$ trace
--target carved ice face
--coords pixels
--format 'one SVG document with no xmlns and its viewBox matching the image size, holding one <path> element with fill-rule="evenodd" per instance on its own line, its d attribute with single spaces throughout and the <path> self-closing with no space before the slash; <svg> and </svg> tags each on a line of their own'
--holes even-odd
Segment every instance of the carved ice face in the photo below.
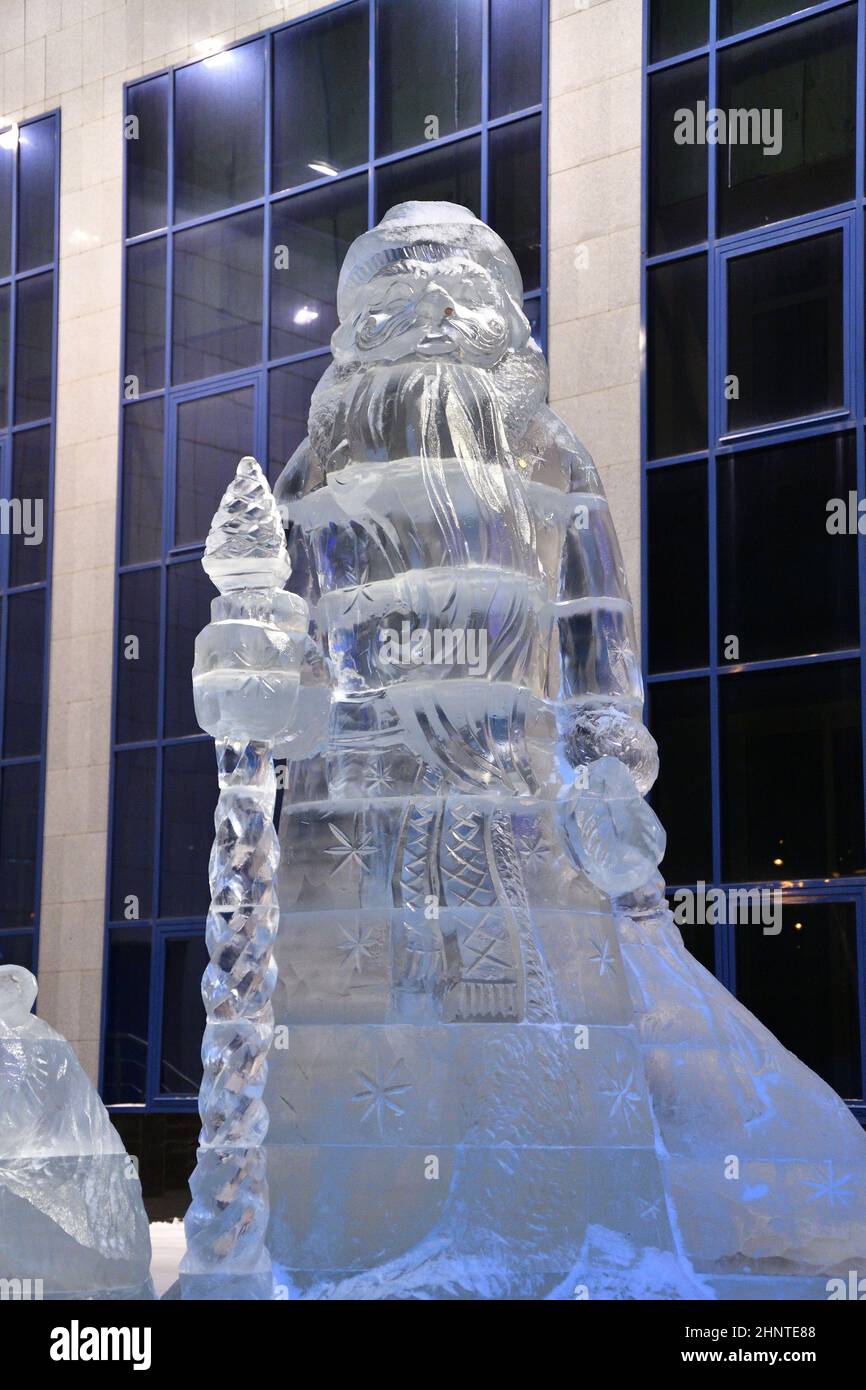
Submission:
<svg viewBox="0 0 866 1390">
<path fill-rule="evenodd" d="M 18 1027 L 25 1023 L 37 994 L 37 983 L 32 973 L 19 966 L 0 966 L 0 1019 L 5 1024 L 12 1027 Z"/>
<path fill-rule="evenodd" d="M 336 331 L 333 342 L 336 357 L 373 362 L 444 360 L 488 367 L 495 366 L 509 346 L 523 346 L 529 335 L 528 323 L 497 280 L 485 268 L 469 258 L 454 256 L 435 262 L 407 260 L 393 262 L 377 273 L 363 289 L 353 316 Z"/>
</svg>

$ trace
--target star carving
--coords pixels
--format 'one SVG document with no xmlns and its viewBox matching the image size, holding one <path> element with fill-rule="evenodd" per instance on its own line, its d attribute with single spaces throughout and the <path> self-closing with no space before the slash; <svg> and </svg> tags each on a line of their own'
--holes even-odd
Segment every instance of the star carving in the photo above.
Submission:
<svg viewBox="0 0 866 1390">
<path fill-rule="evenodd" d="M 607 1085 L 600 1089 L 600 1094 L 610 1101 L 609 1118 L 621 1117 L 629 1130 L 639 1113 L 641 1102 L 641 1095 L 635 1088 L 635 1071 L 631 1071 L 625 1079 L 610 1078 Z"/>
<path fill-rule="evenodd" d="M 616 965 L 614 956 L 609 942 L 605 941 L 600 944 L 592 939 L 591 944 L 595 953 L 589 957 L 590 961 L 598 966 L 599 977 L 615 973 Z"/>
<path fill-rule="evenodd" d="M 343 939 L 338 948 L 341 954 L 343 966 L 348 968 L 348 973 L 361 973 L 365 959 L 373 959 L 375 955 L 375 934 L 372 928 L 364 929 L 363 924 L 357 923 L 349 927 L 339 924 L 339 930 Z"/>
<path fill-rule="evenodd" d="M 825 1179 L 816 1181 L 812 1180 L 805 1180 L 805 1184 L 813 1189 L 813 1193 L 807 1200 L 811 1202 L 825 1199 L 832 1208 L 837 1205 L 846 1206 L 853 1198 L 854 1194 L 848 1185 L 852 1180 L 852 1175 L 838 1176 L 834 1173 L 833 1163 L 830 1159 L 826 1165 L 827 1174 Z"/>
<path fill-rule="evenodd" d="M 362 1088 L 352 1098 L 353 1102 L 363 1105 L 362 1123 L 371 1118 L 375 1119 L 380 1136 L 384 1137 L 385 1120 L 392 1114 L 400 1118 L 405 1113 L 405 1109 L 398 1101 L 398 1097 L 403 1096 L 412 1089 L 412 1082 L 398 1080 L 398 1076 L 404 1062 L 401 1057 L 383 1078 L 379 1067 L 374 1078 L 362 1070 L 355 1071 Z"/>
<path fill-rule="evenodd" d="M 337 843 L 333 846 L 325 849 L 324 853 L 337 861 L 331 875 L 333 876 L 348 868 L 357 868 L 363 873 L 368 871 L 364 861 L 376 852 L 372 834 L 363 830 L 355 816 L 350 833 L 346 833 L 341 827 L 333 822 L 329 822 L 329 828 Z"/>
</svg>

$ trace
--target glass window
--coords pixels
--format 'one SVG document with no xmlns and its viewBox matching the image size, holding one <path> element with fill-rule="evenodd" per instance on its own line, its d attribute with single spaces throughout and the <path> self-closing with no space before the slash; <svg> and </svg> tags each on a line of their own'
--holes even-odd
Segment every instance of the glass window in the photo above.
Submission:
<svg viewBox="0 0 866 1390">
<path fill-rule="evenodd" d="M 667 881 L 672 884 L 686 884 L 713 880 L 709 681 L 693 679 L 651 683 L 650 688 L 649 726 L 659 746 L 660 774 L 652 793 L 652 804 L 667 832 L 667 851 L 661 867 Z"/>
<path fill-rule="evenodd" d="M 726 676 L 719 680 L 722 793 L 723 879 L 734 882 L 823 878 L 864 873 L 864 833 L 859 678 L 858 662 L 837 662 Z"/>
<path fill-rule="evenodd" d="M 125 390 L 129 394 L 129 377 L 134 377 L 134 394 L 163 387 L 165 380 L 165 333 L 166 243 L 164 237 L 130 246 L 127 251 L 126 305 Z"/>
<path fill-rule="evenodd" d="M 12 497 L 21 501 L 22 532 L 9 537 L 9 585 L 13 587 L 41 582 L 46 579 L 49 542 L 50 512 L 50 428 L 47 426 L 18 432 L 14 437 L 12 452 Z"/>
<path fill-rule="evenodd" d="M 127 236 L 135 236 L 167 225 L 167 168 L 168 76 L 162 76 L 130 87 L 127 94 L 127 119 L 125 123 L 127 192 Z"/>
<path fill-rule="evenodd" d="M 175 75 L 175 221 L 181 222 L 259 198 L 264 192 L 263 134 L 265 82 L 265 42 L 261 40 L 221 51 L 178 70 Z"/>
<path fill-rule="evenodd" d="M 262 251 L 263 215 L 260 209 L 193 227 L 176 235 L 174 244 L 173 347 L 173 381 L 188 382 L 251 365 L 262 359 Z"/>
<path fill-rule="evenodd" d="M 278 190 L 299 185 L 366 163 L 368 155 L 369 50 L 368 7 L 365 2 L 330 11 L 278 32 L 274 38 L 274 128 L 273 189 Z"/>
<path fill-rule="evenodd" d="M 0 932 L 0 965 L 17 965 L 33 971 L 37 968 L 34 959 L 34 937 L 32 932 Z"/>
<path fill-rule="evenodd" d="M 544 12 L 540 5 L 528 4 L 523 0 L 491 0 L 490 13 L 491 43 L 490 74 L 490 114 L 493 118 L 537 104 L 541 99 L 541 76 Z"/>
<path fill-rule="evenodd" d="M 160 572 L 157 567 L 125 573 L 120 578 L 119 615 L 117 638 L 116 718 L 116 741 L 121 744 L 144 741 L 155 737 L 157 732 L 159 658 Z"/>
<path fill-rule="evenodd" d="M 803 417 L 842 407 L 845 400 L 843 278 L 843 239 L 841 231 L 789 242 L 746 256 L 732 257 L 728 262 L 728 337 L 726 383 L 729 430 L 741 430 L 781 420 Z"/>
<path fill-rule="evenodd" d="M 647 476 L 647 518 L 649 626 L 649 667 L 652 672 L 679 671 L 708 664 L 709 640 L 708 628 L 709 610 L 708 509 L 706 465 L 699 463 L 651 470 Z"/>
<path fill-rule="evenodd" d="M 367 176 L 363 175 L 282 200 L 273 205 L 271 227 L 272 245 L 271 268 L 271 357 L 288 356 L 327 344 L 337 325 L 336 292 L 340 268 L 351 242 L 367 228 Z"/>
<path fill-rule="evenodd" d="M 541 176 L 540 139 L 540 117 L 533 118 L 500 127 L 491 132 L 490 141 L 491 188 L 489 218 L 490 223 L 509 246 L 518 264 L 526 291 L 540 286 L 541 274 L 540 180 Z"/>
<path fill-rule="evenodd" d="M 163 787 L 161 815 L 161 856 L 160 917 L 204 917 L 209 905 L 208 864 L 214 833 L 213 814 L 219 792 L 212 739 L 167 746 L 164 750 Z"/>
<path fill-rule="evenodd" d="M 191 937 L 167 937 L 164 943 L 164 975 L 160 1094 L 197 1096 L 202 1076 L 201 1049 L 205 1015 L 201 994 L 202 976 L 208 962 L 208 954 L 203 932 Z"/>
<path fill-rule="evenodd" d="M 53 297 L 53 274 L 49 272 L 19 281 L 17 285 L 15 364 L 15 419 L 17 424 L 49 417 L 51 408 Z"/>
<path fill-rule="evenodd" d="M 41 769 L 38 762 L 7 765 L 0 769 L 0 928 L 18 928 L 35 925 L 36 917 L 36 874 L 39 795 Z"/>
<path fill-rule="evenodd" d="M 275 484 L 286 463 L 306 436 L 310 402 L 313 390 L 331 361 L 329 353 L 283 367 L 272 369 L 269 378 L 270 393 L 269 414 L 269 473 L 271 484 Z"/>
<path fill-rule="evenodd" d="M 760 926 L 741 924 L 736 928 L 737 996 L 780 1041 L 846 1099 L 859 1099 L 864 1095 L 860 1063 L 860 1032 L 858 1012 L 858 958 L 856 932 L 856 910 L 853 903 L 831 901 L 784 904 L 782 912 L 782 930 L 778 936 L 766 936 Z"/>
<path fill-rule="evenodd" d="M 404 160 L 396 161 L 381 167 L 376 176 L 377 221 L 392 207 L 407 200 L 451 201 L 466 206 L 479 216 L 481 211 L 480 138 L 474 137 Z"/>
<path fill-rule="evenodd" d="M 177 458 L 175 508 L 175 546 L 204 543 L 216 508 L 242 457 L 255 453 L 254 391 L 251 387 L 212 395 L 179 404 L 177 415 Z"/>
<path fill-rule="evenodd" d="M 115 756 L 111 853 L 110 919 L 114 921 L 145 919 L 151 918 L 153 906 L 152 895 L 154 869 L 154 812 L 156 753 L 153 748 L 119 751 Z"/>
<path fill-rule="evenodd" d="M 719 53 L 719 107 L 725 112 L 736 111 L 752 115 L 748 138 L 738 129 L 736 142 L 720 145 L 718 167 L 719 231 L 723 235 L 849 201 L 855 192 L 857 6 L 852 6 L 822 14 Z"/>
<path fill-rule="evenodd" d="M 651 0 L 650 11 L 650 61 L 655 62 L 698 48 L 707 43 L 709 27 L 709 0 Z"/>
<path fill-rule="evenodd" d="M 9 285 L 0 286 L 0 429 L 8 424 L 8 375 L 9 353 L 9 319 L 10 289 Z"/>
<path fill-rule="evenodd" d="M 167 603 L 165 737 L 176 737 L 200 733 L 194 710 L 191 673 L 193 667 L 195 638 L 210 620 L 211 601 L 216 597 L 216 590 L 203 569 L 199 559 L 171 564 L 167 573 Z"/>
<path fill-rule="evenodd" d="M 6 758 L 37 755 L 41 752 L 42 734 L 45 646 L 45 589 L 41 588 L 9 596 L 7 603 L 7 632 L 8 652 L 4 716 L 3 754 Z"/>
<path fill-rule="evenodd" d="M 708 441 L 707 408 L 707 263 L 704 255 L 666 263 L 652 268 L 648 277 L 649 453 L 651 458 L 669 457 L 706 449 Z"/>
<path fill-rule="evenodd" d="M 482 0 L 439 0 L 432 6 L 425 0 L 377 0 L 377 153 L 381 155 L 422 144 L 426 140 L 440 138 L 480 122 L 481 115 Z"/>
<path fill-rule="evenodd" d="M 20 129 L 19 140 L 18 271 L 28 270 L 49 264 L 54 260 L 55 188 L 55 150 L 57 135 L 57 124 L 53 116 L 43 120 L 28 123 Z"/>
<path fill-rule="evenodd" d="M 731 635 L 738 639 L 734 660 L 755 661 L 859 647 L 857 536 L 828 534 L 828 502 L 835 497 L 843 501 L 847 511 L 849 493 L 856 490 L 856 448 L 852 435 L 831 435 L 762 451 L 725 456 L 718 461 L 719 602 L 720 662 L 727 660 L 725 649 Z"/>
<path fill-rule="evenodd" d="M 648 237 L 650 254 L 659 254 L 703 242 L 707 240 L 708 178 L 707 146 L 698 127 L 699 102 L 707 103 L 708 65 L 704 58 L 655 73 L 650 79 L 649 180 L 649 208 Z M 691 117 L 691 127 L 684 122 L 683 111 Z"/>
<path fill-rule="evenodd" d="M 0 277 L 8 276 L 11 271 L 12 200 L 15 169 L 15 145 L 12 135 L 12 127 L 6 126 L 0 129 L 0 139 Z"/>
<path fill-rule="evenodd" d="M 130 404 L 124 407 L 122 560 L 122 564 L 133 564 L 159 558 L 162 550 L 163 438 L 164 402 L 158 398 Z"/>
<path fill-rule="evenodd" d="M 142 1104 L 147 1098 L 148 1027 L 151 957 L 150 932 L 146 928 L 113 929 L 109 934 L 107 964 L 108 984 L 103 1066 L 103 1099 L 106 1104 Z"/>
<path fill-rule="evenodd" d="M 794 13 L 807 7 L 812 0 L 719 0 L 719 29 L 720 37 L 725 37 L 766 24 Z"/>
</svg>

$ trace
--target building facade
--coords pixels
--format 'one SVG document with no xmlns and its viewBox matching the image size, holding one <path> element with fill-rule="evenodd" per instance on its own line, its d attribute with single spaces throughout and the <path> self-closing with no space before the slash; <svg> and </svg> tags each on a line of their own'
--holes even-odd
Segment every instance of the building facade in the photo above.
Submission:
<svg viewBox="0 0 866 1390">
<path fill-rule="evenodd" d="M 0 0 L 0 195 L 8 205 L 8 235 L 0 225 L 0 342 L 6 324 L 8 412 L 0 425 L 0 491 L 46 498 L 42 546 L 10 537 L 1 553 L 0 959 L 38 963 L 40 1012 L 69 1038 L 114 1111 L 152 1194 L 183 1190 L 194 1140 L 207 860 L 215 786 L 211 747 L 195 728 L 188 671 L 211 594 L 198 562 L 207 522 L 238 456 L 253 451 L 275 477 L 301 437 L 310 393 L 327 363 L 336 269 L 349 240 L 405 197 L 444 197 L 474 206 L 512 245 L 524 276 L 527 312 L 550 358 L 552 402 L 594 454 L 611 502 L 642 627 L 651 719 L 664 758 L 656 805 L 670 832 L 670 885 L 787 883 L 781 937 L 742 937 L 726 922 L 688 930 L 690 946 L 855 1106 L 862 1098 L 866 956 L 864 951 L 860 555 L 856 536 L 831 547 L 814 514 L 825 498 L 864 489 L 864 0 L 815 5 L 795 20 L 785 0 L 358 0 L 265 7 L 268 0 Z M 779 154 L 699 139 L 700 115 L 721 104 L 784 113 Z M 779 345 L 806 338 L 825 348 L 773 372 Z M 692 140 L 681 141 L 683 110 L 695 112 Z"/>
</svg>

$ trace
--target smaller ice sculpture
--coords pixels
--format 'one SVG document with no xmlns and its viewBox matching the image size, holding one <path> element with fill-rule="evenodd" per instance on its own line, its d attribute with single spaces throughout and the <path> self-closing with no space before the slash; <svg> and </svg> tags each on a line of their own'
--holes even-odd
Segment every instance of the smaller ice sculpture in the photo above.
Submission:
<svg viewBox="0 0 866 1390">
<path fill-rule="evenodd" d="M 21 966 L 0 966 L 0 1278 L 13 1297 L 56 1299 L 151 1299 L 153 1294 L 149 1271 L 151 1254 L 150 1237 L 137 1173 L 98 1095 L 67 1041 L 30 1010 L 38 992 L 35 977 Z"/>
</svg>

